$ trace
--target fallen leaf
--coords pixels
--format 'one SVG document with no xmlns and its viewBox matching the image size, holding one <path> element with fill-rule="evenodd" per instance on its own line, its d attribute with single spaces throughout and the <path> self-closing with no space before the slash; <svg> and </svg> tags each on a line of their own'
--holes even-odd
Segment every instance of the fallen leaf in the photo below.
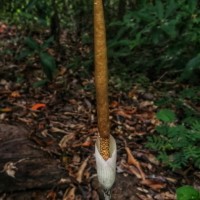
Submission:
<svg viewBox="0 0 200 200">
<path fill-rule="evenodd" d="M 67 131 L 54 127 L 53 126 L 50 130 L 51 132 L 56 133 L 56 132 L 59 133 L 63 133 L 67 134 Z"/>
<path fill-rule="evenodd" d="M 153 189 L 154 190 L 159 190 L 166 187 L 166 184 L 164 183 L 158 182 L 153 180 L 147 179 L 143 180 L 142 179 L 141 184 L 142 184 L 147 186 Z"/>
<path fill-rule="evenodd" d="M 74 99 L 70 99 L 69 102 L 70 104 L 75 105 L 77 104 L 77 101 Z"/>
<path fill-rule="evenodd" d="M 128 114 L 123 110 L 116 110 L 113 112 L 117 115 L 121 116 L 125 118 L 131 119 L 132 117 L 132 115 Z"/>
<path fill-rule="evenodd" d="M 63 76 L 67 71 L 67 68 L 62 66 L 59 71 L 59 75 Z"/>
<path fill-rule="evenodd" d="M 136 113 L 137 109 L 136 107 L 126 107 L 126 113 L 128 114 L 132 114 Z"/>
<path fill-rule="evenodd" d="M 119 106 L 119 102 L 115 101 L 112 101 L 110 105 L 111 108 L 115 108 Z"/>
<path fill-rule="evenodd" d="M 164 193 L 157 194 L 154 198 L 157 200 L 163 199 L 164 200 L 175 200 L 176 199 L 176 195 L 174 194 L 169 193 L 171 192 L 162 192 Z"/>
<path fill-rule="evenodd" d="M 27 118 L 20 118 L 19 116 L 18 120 L 26 123 L 27 124 L 31 124 L 33 121 L 33 119 Z"/>
<path fill-rule="evenodd" d="M 160 162 L 159 161 L 153 154 L 148 153 L 146 156 L 146 157 L 149 161 L 155 165 L 159 165 Z"/>
<path fill-rule="evenodd" d="M 61 140 L 59 143 L 60 148 L 63 149 L 67 148 L 68 145 L 71 140 L 75 138 L 75 137 L 74 133 L 70 133 L 70 134 L 65 135 Z"/>
<path fill-rule="evenodd" d="M 61 178 L 58 183 L 59 184 L 67 184 L 71 183 L 71 180 L 68 176 L 68 178 Z"/>
<path fill-rule="evenodd" d="M 90 137 L 87 137 L 85 141 L 85 142 L 82 143 L 83 148 L 84 147 L 87 147 L 92 146 L 92 141 Z"/>
<path fill-rule="evenodd" d="M 74 154 L 73 157 L 72 161 L 73 161 L 74 164 L 79 164 L 81 160 L 80 156 L 78 154 Z"/>
<path fill-rule="evenodd" d="M 31 108 L 31 110 L 34 110 L 35 111 L 40 109 L 46 107 L 46 104 L 40 103 L 36 103 L 38 104 L 34 104 Z"/>
<path fill-rule="evenodd" d="M 147 196 L 140 194 L 136 194 L 137 197 L 141 200 L 153 200 L 153 198 L 149 195 L 147 193 Z"/>
<path fill-rule="evenodd" d="M 16 164 L 12 162 L 9 162 L 5 164 L 3 169 L 2 172 L 6 172 L 7 175 L 11 177 L 15 178 L 15 174 L 18 168 L 14 165 Z"/>
<path fill-rule="evenodd" d="M 49 193 L 48 191 L 47 198 L 48 199 L 53 200 L 57 200 L 56 199 L 57 196 L 55 191 L 50 191 Z"/>
<path fill-rule="evenodd" d="M 41 134 L 42 136 L 47 137 L 48 135 L 48 130 L 46 129 L 42 131 Z"/>
<path fill-rule="evenodd" d="M 69 156 L 63 155 L 61 159 L 62 160 L 62 164 L 65 165 L 69 164 L 71 161 L 69 158 Z"/>
<path fill-rule="evenodd" d="M 166 180 L 173 183 L 177 183 L 177 179 L 169 177 L 166 177 Z"/>
<path fill-rule="evenodd" d="M 21 96 L 19 92 L 17 91 L 13 91 L 10 95 L 11 97 L 16 98 L 20 97 Z"/>
<path fill-rule="evenodd" d="M 80 167 L 76 175 L 76 179 L 80 184 L 82 182 L 83 174 L 84 171 L 87 165 L 87 163 L 89 159 L 89 157 L 87 157 L 83 162 Z"/>
<path fill-rule="evenodd" d="M 127 164 L 123 163 L 121 165 L 127 170 L 128 170 L 129 173 L 133 174 L 139 179 L 141 179 L 142 178 L 140 172 L 135 168 L 133 167 L 135 166 L 131 166 Z"/>
<path fill-rule="evenodd" d="M 127 124 L 124 124 L 124 125 L 127 130 L 135 132 L 135 127 L 131 126 Z"/>
<path fill-rule="evenodd" d="M 61 200 L 75 200 L 75 192 L 76 188 L 74 187 L 70 188 L 72 189 L 67 189 L 64 194 L 63 197 L 63 199 Z"/>
<path fill-rule="evenodd" d="M 12 108 L 8 107 L 4 107 L 6 108 L 0 108 L 0 112 L 11 112 L 12 110 Z"/>
<path fill-rule="evenodd" d="M 128 155 L 128 164 L 133 165 L 137 168 L 141 175 L 142 180 L 145 180 L 145 174 L 142 169 L 139 162 L 134 158 L 132 154 L 130 149 L 128 148 L 130 147 L 125 147 L 125 149 Z"/>
<path fill-rule="evenodd" d="M 153 101 L 142 101 L 139 106 L 141 110 L 142 109 L 146 107 L 154 105 Z"/>
<path fill-rule="evenodd" d="M 6 114 L 5 113 L 1 113 L 0 116 L 0 120 L 4 120 L 6 116 Z"/>
</svg>

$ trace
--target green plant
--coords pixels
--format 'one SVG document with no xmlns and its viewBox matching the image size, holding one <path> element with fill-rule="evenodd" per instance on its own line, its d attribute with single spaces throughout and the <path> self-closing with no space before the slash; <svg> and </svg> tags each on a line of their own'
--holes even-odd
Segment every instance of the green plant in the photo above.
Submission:
<svg viewBox="0 0 200 200">
<path fill-rule="evenodd" d="M 181 75 L 181 80 L 188 80 L 196 74 L 195 72 L 199 69 L 199 48 L 198 48 L 200 41 L 199 28 L 196 26 L 200 24 L 200 11 L 198 7 L 199 6 L 197 0 L 189 1 L 184 0 L 180 1 L 171 0 L 167 2 L 162 0 L 156 0 L 155 3 L 149 3 L 149 1 L 142 1 L 136 8 L 126 12 L 122 20 L 114 20 L 109 24 L 108 31 L 108 38 L 110 38 L 108 42 L 109 57 L 117 71 L 124 71 L 128 72 L 127 74 L 138 72 L 144 72 L 152 79 L 154 79 L 162 73 L 171 69 L 179 70 Z M 118 63 L 120 70 L 116 67 L 115 63 Z"/>
<path fill-rule="evenodd" d="M 37 43 L 33 38 L 29 37 L 27 37 L 24 42 L 25 46 L 25 47 L 16 57 L 17 60 L 19 60 L 30 57 L 35 56 L 36 56 L 39 58 L 44 74 L 45 74 L 48 81 L 52 81 L 56 71 L 56 63 L 55 58 L 48 53 L 47 50 L 46 50 L 53 41 L 53 37 L 51 37 L 42 44 Z M 43 81 L 40 83 L 43 84 L 47 82 Z M 36 86 L 41 84 L 37 83 Z"/>
<path fill-rule="evenodd" d="M 179 188 L 176 191 L 177 200 L 200 200 L 200 195 L 199 191 L 195 189 L 191 186 L 183 186 Z"/>
<path fill-rule="evenodd" d="M 200 139 L 200 121 L 196 119 L 196 120 L 191 123 L 189 118 L 189 123 L 185 121 L 179 124 L 176 124 L 177 117 L 173 111 L 169 109 L 161 109 L 157 114 L 157 118 L 163 123 L 156 127 L 157 134 L 152 136 L 148 137 L 148 142 L 146 146 L 158 152 L 158 159 L 164 164 L 172 168 L 172 169 L 176 169 L 184 167 L 192 164 L 193 165 L 198 168 L 200 168 L 200 149 L 199 145 Z"/>
</svg>

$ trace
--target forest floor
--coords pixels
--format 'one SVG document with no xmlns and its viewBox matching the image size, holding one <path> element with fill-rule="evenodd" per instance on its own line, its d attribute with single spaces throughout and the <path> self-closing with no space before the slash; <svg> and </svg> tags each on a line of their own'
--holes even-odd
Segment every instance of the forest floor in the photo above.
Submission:
<svg viewBox="0 0 200 200">
<path fill-rule="evenodd" d="M 26 188 L 26 181 L 24 181 L 24 188 L 19 190 L 0 189 L 0 199 L 20 199 L 37 199 L 62 200 L 75 199 L 92 199 L 97 200 L 102 198 L 101 190 L 97 180 L 96 169 L 94 155 L 94 146 L 97 135 L 97 126 L 95 100 L 94 80 L 93 73 L 89 74 L 86 69 L 81 66 L 75 70 L 69 69 L 63 59 L 58 57 L 54 49 L 48 49 L 48 52 L 57 57 L 59 65 L 57 74 L 53 81 L 43 86 L 35 86 L 35 83 L 43 79 L 44 76 L 37 58 L 34 57 L 28 60 L 15 61 L 15 52 L 19 52 L 21 48 L 18 42 L 25 35 L 18 33 L 15 29 L 5 28 L 0 28 L 0 52 L 6 51 L 9 53 L 1 54 L 0 67 L 0 126 L 3 124 L 5 128 L 2 131 L 6 134 L 6 126 L 13 125 L 17 128 L 24 126 L 28 133 L 28 138 L 39 150 L 48 154 L 49 159 L 58 161 L 59 166 L 64 172 L 60 178 L 59 182 L 45 186 L 45 182 L 39 189 L 33 183 L 31 187 Z M 194 170 L 178 171 L 172 171 L 168 168 L 162 165 L 156 158 L 156 152 L 152 152 L 145 147 L 148 136 L 155 133 L 155 126 L 160 123 L 156 118 L 157 107 L 154 102 L 162 95 L 167 95 L 158 90 L 157 85 L 153 83 L 144 88 L 140 85 L 135 84 L 129 91 L 123 91 L 115 88 L 114 83 L 110 82 L 109 96 L 110 106 L 110 117 L 112 134 L 116 140 L 117 144 L 117 172 L 115 185 L 113 186 L 112 195 L 113 200 L 171 200 L 175 199 L 175 191 L 177 187 L 193 183 L 199 180 L 197 174 Z M 15 181 L 15 174 L 17 177 L 17 167 L 9 169 L 5 167 L 8 162 L 1 164 L 0 173 L 3 173 Z M 18 162 L 11 159 L 10 162 Z M 3 136 L 1 136 L 0 141 L 3 140 Z"/>
</svg>

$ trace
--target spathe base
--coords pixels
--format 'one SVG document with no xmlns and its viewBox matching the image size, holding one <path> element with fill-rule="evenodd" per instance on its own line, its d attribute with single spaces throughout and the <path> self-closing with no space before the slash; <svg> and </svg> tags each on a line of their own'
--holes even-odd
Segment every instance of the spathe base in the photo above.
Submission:
<svg viewBox="0 0 200 200">
<path fill-rule="evenodd" d="M 115 180 L 116 172 L 116 163 L 117 151 L 115 139 L 114 140 L 113 136 L 110 136 L 110 145 L 109 143 L 110 151 L 110 157 L 108 160 L 104 160 L 102 156 L 100 154 L 100 138 L 97 138 L 97 140 L 95 146 L 95 155 L 97 170 L 98 179 L 101 185 L 105 191 L 109 191 L 113 185 Z"/>
</svg>

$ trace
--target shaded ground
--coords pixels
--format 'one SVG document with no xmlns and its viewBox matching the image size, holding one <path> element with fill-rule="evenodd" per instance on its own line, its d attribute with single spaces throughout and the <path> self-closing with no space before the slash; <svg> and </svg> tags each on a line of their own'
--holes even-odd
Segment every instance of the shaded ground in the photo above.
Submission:
<svg viewBox="0 0 200 200">
<path fill-rule="evenodd" d="M 97 135 L 97 127 L 96 120 L 94 84 L 92 74 L 86 77 L 81 74 L 88 74 L 82 67 L 76 71 L 69 70 L 66 63 L 59 64 L 58 73 L 54 81 L 46 86 L 40 87 L 33 87 L 33 83 L 44 78 L 36 59 L 30 67 L 27 61 L 18 63 L 13 61 L 13 55 L 6 54 L 0 62 L 0 123 L 1 128 L 0 141 L 4 141 L 7 136 L 10 125 L 14 125 L 13 138 L 19 133 L 22 126 L 27 132 L 21 136 L 29 145 L 42 155 L 42 163 L 46 157 L 51 163 L 57 163 L 53 170 L 43 163 L 43 170 L 50 173 L 57 168 L 61 170 L 57 175 L 55 180 L 47 184 L 47 177 L 43 179 L 43 184 L 37 186 L 38 178 L 38 174 L 29 174 L 32 178 L 36 178 L 35 182 L 33 181 L 31 186 L 27 188 L 26 179 L 26 174 L 22 169 L 20 177 L 20 165 L 23 165 L 23 159 L 31 158 L 31 153 L 27 155 L 22 155 L 18 158 L 13 156 L 7 157 L 2 161 L 0 167 L 1 175 L 5 180 L 10 179 L 15 182 L 18 175 L 24 182 L 24 188 L 11 190 L 0 184 L 0 199 L 26 199 L 54 199 L 58 200 L 77 199 L 102 199 L 102 196 L 96 175 L 94 155 L 94 145 Z M 153 84 L 145 89 L 139 86 L 134 86 L 129 92 L 117 91 L 113 83 L 110 83 L 110 113 L 112 134 L 116 139 L 118 149 L 117 170 L 117 180 L 113 188 L 112 195 L 115 200 L 129 199 L 132 200 L 149 200 L 153 199 L 164 200 L 171 200 L 175 199 L 175 191 L 176 187 L 182 184 L 187 184 L 196 181 L 198 186 L 198 176 L 193 172 L 188 171 L 184 172 L 172 172 L 168 169 L 163 167 L 156 159 L 154 154 L 144 147 L 147 136 L 154 133 L 154 128 L 160 122 L 155 119 L 155 113 L 157 108 L 153 102 L 160 96 Z M 5 40 L 1 50 L 6 48 L 17 49 L 20 47 L 11 42 L 12 35 L 4 35 Z M 16 150 L 18 142 L 14 139 L 13 144 L 13 148 L 7 148 L 10 154 Z M 5 167 L 9 162 L 14 163 L 16 168 L 11 168 Z M 35 166 L 39 171 L 40 165 L 32 166 L 26 170 L 32 171 Z M 0 146 L 0 154 L 5 151 L 6 142 L 4 146 Z M 35 160 L 38 165 L 39 160 Z"/>
</svg>

